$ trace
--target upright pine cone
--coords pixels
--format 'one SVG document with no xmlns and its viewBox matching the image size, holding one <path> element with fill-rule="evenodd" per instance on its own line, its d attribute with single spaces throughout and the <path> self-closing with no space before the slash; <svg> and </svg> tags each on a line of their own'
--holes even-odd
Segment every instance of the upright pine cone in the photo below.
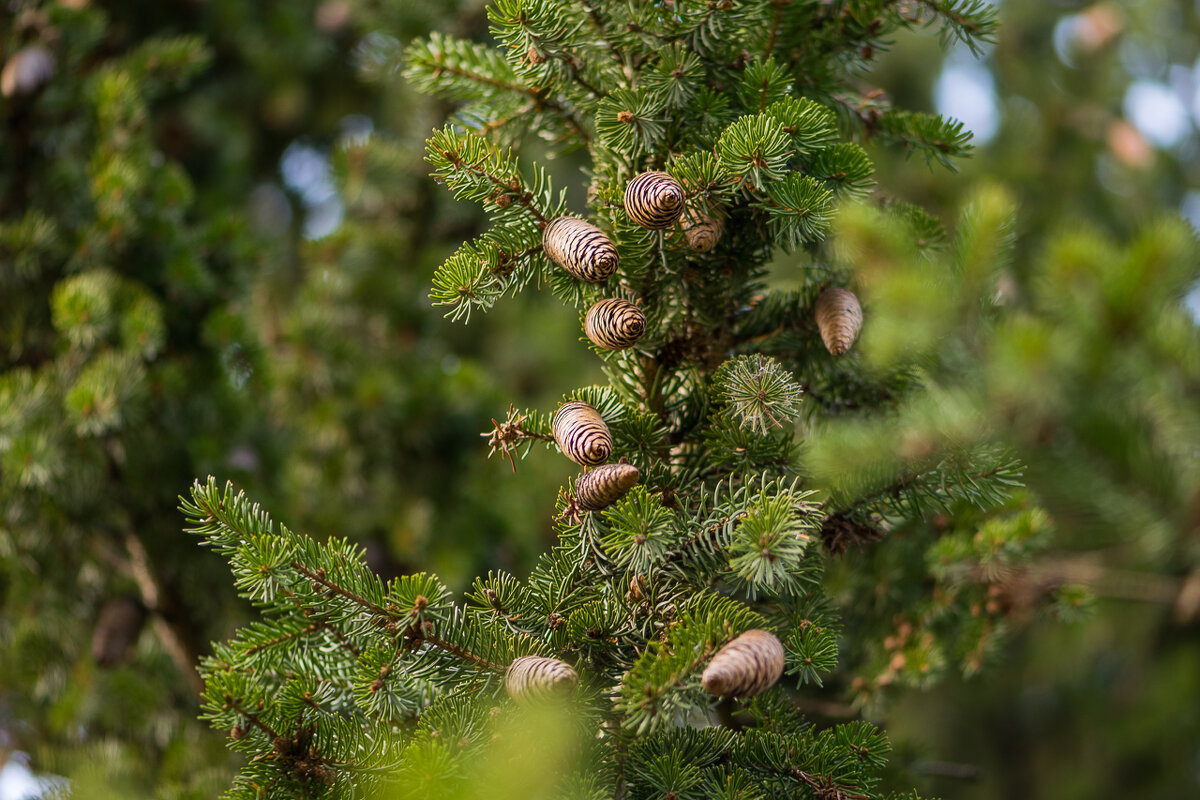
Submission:
<svg viewBox="0 0 1200 800">
<path fill-rule="evenodd" d="M 616 271 L 619 259 L 618 252 L 609 238 L 597 227 L 581 219 L 565 216 L 554 219 L 543 231 L 543 247 L 547 255 L 576 278 L 590 282 L 604 281 Z"/>
<path fill-rule="evenodd" d="M 763 630 L 754 629 L 741 634 L 718 651 L 702 674 L 702 686 L 708 693 L 719 696 L 748 697 L 763 693 L 779 680 L 785 665 L 785 654 L 781 642 L 772 634 Z"/>
<path fill-rule="evenodd" d="M 505 674 L 505 689 L 515 701 L 522 702 L 570 692 L 577 684 L 578 676 L 574 669 L 568 664 L 559 660 L 540 656 L 526 656 L 517 659 L 510 664 Z"/>
<path fill-rule="evenodd" d="M 575 485 L 576 504 L 583 511 L 596 511 L 607 507 L 621 498 L 636 484 L 639 478 L 639 471 L 633 465 L 622 463 L 601 465 L 579 477 Z"/>
<path fill-rule="evenodd" d="M 645 331 L 647 322 L 644 314 L 638 306 L 625 300 L 617 298 L 608 298 L 597 302 L 587 311 L 584 328 L 587 337 L 599 347 L 611 350 L 625 349 L 635 344 Z"/>
<path fill-rule="evenodd" d="M 815 315 L 822 339 L 829 352 L 835 356 L 839 356 L 847 352 L 853 344 L 860 332 L 863 320 L 862 309 L 856 296 L 847 289 L 832 287 L 824 290 L 819 297 L 815 306 Z"/>
<path fill-rule="evenodd" d="M 595 408 L 582 401 L 571 401 L 560 407 L 553 418 L 552 433 L 564 455 L 579 464 L 586 466 L 600 465 L 607 461 L 612 451 L 612 437 L 607 425 Z"/>
<path fill-rule="evenodd" d="M 723 232 L 724 226 L 723 220 L 718 217 L 710 216 L 698 209 L 689 208 L 684 214 L 682 225 L 686 241 L 693 250 L 703 253 L 709 252 L 715 247 Z"/>
<path fill-rule="evenodd" d="M 627 184 L 624 195 L 624 206 L 629 217 L 640 226 L 653 230 L 669 228 L 684 213 L 685 193 L 681 184 L 667 173 L 655 171 L 638 174 Z"/>
</svg>

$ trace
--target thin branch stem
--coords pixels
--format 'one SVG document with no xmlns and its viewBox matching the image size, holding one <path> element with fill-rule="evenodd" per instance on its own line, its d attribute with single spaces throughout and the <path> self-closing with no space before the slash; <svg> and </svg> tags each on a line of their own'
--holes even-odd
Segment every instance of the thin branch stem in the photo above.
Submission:
<svg viewBox="0 0 1200 800">
<path fill-rule="evenodd" d="M 399 622 L 404 619 L 389 612 L 366 598 L 351 591 L 328 579 L 323 570 L 314 571 L 309 569 L 299 562 L 291 562 L 290 567 L 309 579 L 325 587 L 331 591 L 370 611 L 377 616 L 385 619 Z"/>
<path fill-rule="evenodd" d="M 227 702 L 227 706 L 231 708 L 246 719 L 261 731 L 273 742 L 280 738 L 280 734 L 275 731 L 255 713 L 246 708 L 239 699 L 232 698 Z"/>
<path fill-rule="evenodd" d="M 141 541 L 133 531 L 127 527 L 123 535 L 123 543 L 128 554 L 128 565 L 130 573 L 138 586 L 143 605 L 151 612 L 153 629 L 193 693 L 197 696 L 203 693 L 205 687 L 196 667 L 200 656 L 188 644 L 186 638 L 163 615 L 162 592 L 159 581 L 156 577 L 148 553 Z"/>
<path fill-rule="evenodd" d="M 765 55 L 769 58 L 774 51 L 782 18 L 782 7 L 792 0 L 772 0 L 774 11 L 765 50 Z"/>
<path fill-rule="evenodd" d="M 415 612 L 398 615 L 388 611 L 362 596 L 350 591 L 330 580 L 320 571 L 313 571 L 298 562 L 292 562 L 290 566 L 305 577 L 325 587 L 329 590 L 372 612 L 381 621 L 385 620 L 403 624 L 410 622 Z M 422 630 L 420 636 L 424 641 L 461 659 L 482 667 L 497 670 L 505 670 L 508 666 L 497 664 L 467 651 L 433 634 L 427 630 Z"/>
<path fill-rule="evenodd" d="M 421 635 L 424 641 L 437 648 L 454 655 L 459 658 L 484 668 L 499 671 L 507 671 L 508 665 L 499 664 L 483 658 L 467 651 L 427 631 L 423 631 Z"/>
</svg>

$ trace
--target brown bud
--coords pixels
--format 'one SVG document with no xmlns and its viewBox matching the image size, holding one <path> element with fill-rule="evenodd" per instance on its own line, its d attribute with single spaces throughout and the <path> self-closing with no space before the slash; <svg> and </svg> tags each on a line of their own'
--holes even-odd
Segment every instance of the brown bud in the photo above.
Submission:
<svg viewBox="0 0 1200 800">
<path fill-rule="evenodd" d="M 547 56 L 540 51 L 535 44 L 531 43 L 528 48 L 526 54 L 526 59 L 530 64 L 537 65 L 544 63 L 548 60 Z"/>
</svg>

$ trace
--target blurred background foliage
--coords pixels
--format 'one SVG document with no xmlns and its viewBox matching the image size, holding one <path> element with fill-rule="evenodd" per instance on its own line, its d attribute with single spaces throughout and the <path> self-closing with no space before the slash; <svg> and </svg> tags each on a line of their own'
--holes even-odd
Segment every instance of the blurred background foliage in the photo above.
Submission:
<svg viewBox="0 0 1200 800">
<path fill-rule="evenodd" d="M 421 159 L 424 138 L 450 111 L 405 86 L 399 54 L 408 41 L 433 29 L 484 39 L 488 28 L 477 0 L 182 1 L 8 0 L 0 17 L 0 592 L 0 753 L 28 752 L 37 773 L 71 775 L 81 796 L 214 797 L 232 774 L 222 741 L 195 721 L 194 657 L 244 618 L 223 564 L 182 535 L 175 497 L 198 475 L 234 479 L 294 529 L 358 540 L 380 573 L 433 569 L 454 586 L 497 566 L 521 574 L 552 537 L 549 508 L 568 471 L 560 459 L 526 459 L 518 482 L 478 437 L 509 405 L 551 407 L 561 386 L 584 385 L 599 375 L 574 318 L 550 298 L 529 294 L 463 326 L 444 320 L 427 298 L 429 274 L 481 221 L 433 184 Z M 915 36 L 898 39 L 862 78 L 904 107 L 961 117 L 976 134 L 977 151 L 955 175 L 869 142 L 883 195 L 923 205 L 952 225 L 964 207 L 1016 209 L 1000 287 L 1006 304 L 1029 311 L 1030 325 L 1003 330 L 1011 372 L 978 372 L 972 349 L 937 356 L 948 383 L 1019 448 L 1047 520 L 1015 507 L 1007 524 L 1027 526 L 1043 583 L 1086 585 L 1094 602 L 1083 615 L 1004 614 L 1010 635 L 983 672 L 940 664 L 941 686 L 928 689 L 909 619 L 862 652 L 843 653 L 845 674 L 813 708 L 816 720 L 859 712 L 882 719 L 897 746 L 894 782 L 948 798 L 1190 796 L 1200 791 L 1200 367 L 1194 359 L 1199 296 L 1176 290 L 1198 274 L 1184 221 L 1200 227 L 1200 3 L 1172 0 L 1092 3 L 1003 0 L 998 43 L 980 55 Z M 877 325 L 905 319 L 886 289 L 913 268 L 865 219 L 848 219 L 842 234 L 883 265 L 874 296 Z M 938 566 L 905 560 L 903 544 L 846 553 L 829 577 L 852 587 L 857 564 L 897 575 L 894 586 L 938 580 Z M 985 549 L 970 519 L 950 518 L 912 535 L 944 538 L 945 565 Z M 585 187 L 569 157 L 559 160 L 559 179 L 582 207 Z M 1089 329 L 1094 336 L 1064 343 L 1055 332 Z M 981 596 L 1010 612 L 1021 596 Z M 1040 382 L 1006 385 L 1004 375 L 1038 375 Z M 1047 402 L 1003 404 L 1013 392 Z M 816 446 L 854 447 L 852 434 Z M 895 601 L 882 585 L 871 603 Z"/>
</svg>

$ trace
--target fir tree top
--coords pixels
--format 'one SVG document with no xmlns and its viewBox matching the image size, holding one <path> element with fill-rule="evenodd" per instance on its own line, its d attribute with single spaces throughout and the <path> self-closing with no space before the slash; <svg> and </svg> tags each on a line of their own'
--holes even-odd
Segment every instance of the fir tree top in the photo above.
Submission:
<svg viewBox="0 0 1200 800">
<path fill-rule="evenodd" d="M 860 83 L 863 68 L 897 29 L 929 26 L 974 45 L 992 33 L 986 3 L 738 2 L 587 3 L 547 0 L 497 0 L 487 8 L 496 47 L 437 34 L 408 48 L 409 77 L 460 105 L 454 119 L 428 139 L 425 158 L 456 198 L 482 204 L 491 226 L 449 258 L 433 277 L 432 300 L 460 320 L 534 284 L 547 287 L 578 312 L 609 385 L 566 388 L 557 410 L 512 410 L 486 434 L 491 450 L 515 460 L 541 441 L 586 468 L 562 490 L 556 510 L 557 544 L 524 580 L 497 570 L 478 580 L 461 603 L 433 576 L 413 575 L 383 585 L 345 542 L 318 545 L 273 524 L 250 500 L 209 480 L 183 505 L 195 531 L 230 559 L 242 591 L 271 614 L 205 662 L 207 714 L 252 758 L 232 796 L 354 795 L 369 787 L 400 796 L 469 794 L 494 726 L 534 696 L 573 687 L 563 717 L 587 732 L 576 753 L 543 776 L 548 791 L 575 796 L 876 797 L 885 738 L 863 722 L 813 729 L 794 702 L 797 687 L 819 687 L 836 666 L 842 628 L 823 575 L 827 554 L 879 539 L 933 513 L 992 515 L 1002 539 L 1038 523 L 1016 521 L 1020 465 L 1001 447 L 947 440 L 916 445 L 876 464 L 845 464 L 843 472 L 806 468 L 799 452 L 826 421 L 848 415 L 881 427 L 920 396 L 921 360 L 903 357 L 883 371 L 863 364 L 853 344 L 866 317 L 853 290 L 870 283 L 870 253 L 841 253 L 825 242 L 840 209 L 874 194 L 867 139 L 901 144 L 944 164 L 968 151 L 969 136 L 957 122 L 894 108 Z M 551 153 L 585 158 L 587 208 L 574 207 L 543 165 L 521 163 L 516 152 L 530 131 L 549 141 Z M 887 234 L 929 251 L 945 238 L 936 222 L 913 206 L 884 204 Z M 768 266 L 781 253 L 800 268 L 792 291 L 769 290 Z M 909 662 L 914 675 L 934 675 L 934 635 L 924 629 Z M 597 308 L 639 311 L 635 334 L 592 312 Z M 996 237 L 1004 215 L 963 236 Z M 748 728 L 729 725 L 728 709 L 737 707 Z M 735 695 L 721 706 L 704 688 Z"/>
</svg>

